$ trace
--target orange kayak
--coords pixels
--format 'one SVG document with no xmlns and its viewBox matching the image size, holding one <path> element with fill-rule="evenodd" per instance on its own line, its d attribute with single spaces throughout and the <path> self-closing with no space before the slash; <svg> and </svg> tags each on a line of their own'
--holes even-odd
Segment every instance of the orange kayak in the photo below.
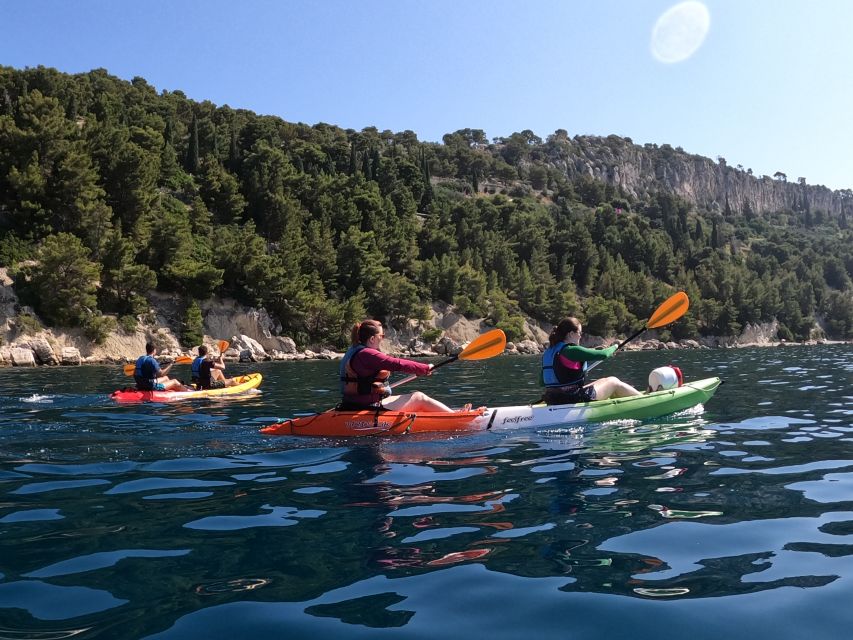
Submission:
<svg viewBox="0 0 853 640">
<path fill-rule="evenodd" d="M 322 413 L 284 420 L 261 429 L 262 433 L 270 435 L 346 436 L 395 435 L 424 432 L 443 432 L 462 431 L 476 429 L 485 411 L 481 409 L 449 413 L 443 412 L 418 412 L 378 411 L 372 410 L 342 411 L 333 409 Z"/>
</svg>

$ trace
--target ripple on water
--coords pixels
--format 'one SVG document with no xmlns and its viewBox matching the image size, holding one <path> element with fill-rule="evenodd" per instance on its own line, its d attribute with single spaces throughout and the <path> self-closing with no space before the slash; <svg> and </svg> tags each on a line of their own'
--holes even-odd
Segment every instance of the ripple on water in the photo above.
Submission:
<svg viewBox="0 0 853 640">
<path fill-rule="evenodd" d="M 293 507 L 279 507 L 268 505 L 264 505 L 259 508 L 271 512 L 266 514 L 243 516 L 230 516 L 224 515 L 207 517 L 184 524 L 185 528 L 214 531 L 230 531 L 248 529 L 260 527 L 281 527 L 299 524 L 299 519 L 310 518 L 317 518 L 325 515 L 327 511 L 315 510 L 303 510 Z"/>
</svg>

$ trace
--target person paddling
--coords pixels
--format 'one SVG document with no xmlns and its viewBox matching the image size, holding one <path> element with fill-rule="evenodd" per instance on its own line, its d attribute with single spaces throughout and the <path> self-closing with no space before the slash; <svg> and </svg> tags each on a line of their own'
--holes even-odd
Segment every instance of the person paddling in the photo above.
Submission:
<svg viewBox="0 0 853 640">
<path fill-rule="evenodd" d="M 430 375 L 434 365 L 385 355 L 380 351 L 384 330 L 381 323 L 376 320 L 369 319 L 353 326 L 351 333 L 352 345 L 346 353 L 340 365 L 339 375 L 341 384 L 342 400 L 340 408 L 344 410 L 371 408 L 398 411 L 411 411 L 454 412 L 451 408 L 419 391 L 407 394 L 393 395 L 388 380 L 391 372 L 395 371 L 418 375 Z M 470 409 L 470 405 L 466 405 L 463 410 Z"/>
<path fill-rule="evenodd" d="M 145 391 L 182 391 L 189 390 L 179 380 L 170 378 L 167 374 L 175 362 L 172 362 L 162 368 L 154 356 L 157 348 L 151 343 L 145 343 L 146 354 L 138 358 L 135 365 L 134 374 L 137 389 Z"/>
<path fill-rule="evenodd" d="M 545 386 L 543 401 L 547 404 L 571 404 L 622 397 L 642 395 L 637 389 L 615 377 L 607 377 L 585 384 L 585 375 L 589 362 L 603 360 L 612 356 L 617 349 L 616 345 L 603 349 L 591 349 L 579 346 L 582 330 L 581 324 L 575 317 L 568 317 L 559 322 L 552 330 L 549 336 L 549 346 L 542 355 L 541 383 Z"/>
<path fill-rule="evenodd" d="M 211 358 L 208 354 L 208 349 L 205 345 L 201 345 L 198 350 L 201 361 L 199 365 L 198 382 L 199 389 L 215 389 L 229 387 L 238 384 L 234 378 L 225 377 L 224 372 L 225 366 L 222 352 L 217 359 Z"/>
</svg>

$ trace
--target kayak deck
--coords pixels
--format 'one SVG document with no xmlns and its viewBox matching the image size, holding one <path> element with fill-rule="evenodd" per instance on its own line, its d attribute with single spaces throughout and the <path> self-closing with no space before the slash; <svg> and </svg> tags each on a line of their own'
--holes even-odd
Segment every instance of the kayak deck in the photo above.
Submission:
<svg viewBox="0 0 853 640">
<path fill-rule="evenodd" d="M 263 379 L 261 373 L 251 373 L 246 375 L 233 377 L 238 384 L 230 387 L 190 391 L 143 391 L 133 388 L 128 388 L 113 392 L 110 397 L 114 400 L 121 403 L 152 402 L 171 402 L 192 399 L 238 395 L 259 387 Z"/>
<path fill-rule="evenodd" d="M 646 419 L 659 417 L 687 409 L 703 403 L 712 397 L 721 382 L 717 377 L 687 383 L 681 387 L 625 398 L 619 398 L 568 405 L 527 405 L 508 407 L 485 408 L 472 411 L 447 413 L 427 412 L 420 413 L 373 410 L 345 411 L 334 409 L 321 413 L 281 421 L 263 428 L 261 432 L 270 435 L 340 436 L 401 435 L 412 433 L 473 431 L 525 427 L 541 427 L 570 424 L 602 422 L 619 419 Z"/>
</svg>

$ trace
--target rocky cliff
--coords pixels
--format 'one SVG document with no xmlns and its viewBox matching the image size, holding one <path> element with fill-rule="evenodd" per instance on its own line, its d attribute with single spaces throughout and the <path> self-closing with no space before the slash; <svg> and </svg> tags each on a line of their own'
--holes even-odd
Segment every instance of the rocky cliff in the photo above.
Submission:
<svg viewBox="0 0 853 640">
<path fill-rule="evenodd" d="M 628 193 L 638 197 L 659 190 L 672 192 L 689 201 L 713 211 L 725 211 L 726 201 L 734 212 L 741 213 L 748 207 L 755 213 L 785 210 L 798 211 L 824 211 L 832 216 L 853 215 L 853 192 L 849 189 L 834 191 L 824 186 L 807 184 L 804 177 L 790 178 L 780 172 L 772 176 L 754 176 L 750 169 L 729 166 L 723 158 L 716 161 L 665 145 L 636 145 L 628 138 L 612 135 L 607 137 L 583 136 L 551 142 L 545 145 L 548 163 L 566 173 L 569 178 L 577 178 L 585 175 L 622 188 Z"/>
</svg>

